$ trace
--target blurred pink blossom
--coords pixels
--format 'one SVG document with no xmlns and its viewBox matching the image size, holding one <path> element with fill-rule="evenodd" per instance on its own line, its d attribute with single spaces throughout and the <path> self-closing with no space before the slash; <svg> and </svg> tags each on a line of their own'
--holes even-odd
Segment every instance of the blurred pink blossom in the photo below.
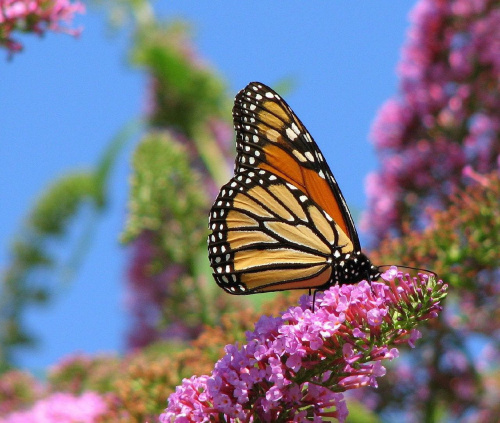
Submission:
<svg viewBox="0 0 500 423">
<path fill-rule="evenodd" d="M 399 94 L 384 104 L 373 124 L 371 135 L 383 165 L 376 175 L 369 175 L 366 186 L 369 202 L 369 209 L 364 221 L 374 239 L 380 240 L 387 235 L 400 233 L 403 221 L 410 220 L 415 228 L 419 228 L 419 221 L 425 220 L 421 212 L 431 207 L 443 207 L 453 190 L 468 183 L 462 172 L 465 166 L 471 166 L 476 172 L 486 173 L 498 167 L 500 159 L 500 120 L 497 113 L 500 108 L 500 11 L 497 1 L 489 0 L 420 0 L 410 14 L 411 24 L 398 69 L 400 80 Z"/>
<path fill-rule="evenodd" d="M 71 28 L 71 24 L 76 13 L 85 13 L 85 8 L 84 4 L 78 1 L 72 2 L 69 0 L 0 0 L 0 46 L 6 47 L 11 54 L 17 52 L 21 51 L 23 47 L 21 43 L 13 38 L 12 33 L 16 31 L 19 32 L 31 32 L 41 35 L 48 31 L 64 32 L 73 36 L 77 36 L 81 33 L 81 29 Z"/>
<path fill-rule="evenodd" d="M 82 423 L 91 423 L 95 422 L 97 417 L 101 415 L 107 410 L 107 406 L 103 398 L 95 392 L 86 392 L 78 397 L 65 393 L 55 393 L 50 396 L 35 403 L 31 409 L 12 413 L 4 418 L 3 423 L 73 423 L 77 422 Z"/>
</svg>

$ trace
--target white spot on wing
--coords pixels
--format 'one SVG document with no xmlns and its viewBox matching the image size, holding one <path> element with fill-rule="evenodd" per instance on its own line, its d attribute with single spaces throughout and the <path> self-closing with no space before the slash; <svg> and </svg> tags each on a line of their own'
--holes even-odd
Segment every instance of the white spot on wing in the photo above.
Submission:
<svg viewBox="0 0 500 423">
<path fill-rule="evenodd" d="M 297 137 L 296 133 L 290 128 L 287 128 L 286 130 L 286 134 L 291 141 L 294 141 Z"/>
</svg>

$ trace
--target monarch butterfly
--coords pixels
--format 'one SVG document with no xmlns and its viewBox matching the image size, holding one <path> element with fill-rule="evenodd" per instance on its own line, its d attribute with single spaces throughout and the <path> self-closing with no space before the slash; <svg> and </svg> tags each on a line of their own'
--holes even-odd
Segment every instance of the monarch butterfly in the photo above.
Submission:
<svg viewBox="0 0 500 423">
<path fill-rule="evenodd" d="M 237 151 L 234 177 L 222 188 L 210 211 L 208 244 L 209 258 L 215 280 L 219 286 L 229 293 L 240 295 L 272 291 L 296 289 L 323 290 L 334 284 L 353 284 L 363 279 L 376 280 L 380 275 L 379 267 L 373 265 L 362 251 L 353 220 L 343 196 L 331 171 L 315 141 L 289 106 L 276 92 L 262 83 L 252 82 L 236 95 L 233 112 Z"/>
</svg>

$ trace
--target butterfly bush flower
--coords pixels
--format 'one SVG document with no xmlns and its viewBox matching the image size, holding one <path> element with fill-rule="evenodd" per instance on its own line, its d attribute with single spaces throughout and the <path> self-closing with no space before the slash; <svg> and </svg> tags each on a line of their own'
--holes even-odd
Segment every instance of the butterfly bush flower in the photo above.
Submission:
<svg viewBox="0 0 500 423">
<path fill-rule="evenodd" d="M 30 409 L 25 411 L 15 412 L 7 416 L 1 421 L 4 423 L 45 423 L 49 422 L 68 423 L 72 423 L 76 422 L 83 423 L 92 423 L 108 409 L 105 401 L 99 394 L 92 392 L 86 392 L 77 397 L 71 394 L 63 393 L 55 393 L 48 397 L 39 401 Z"/>
<path fill-rule="evenodd" d="M 211 376 L 192 377 L 184 381 L 170 397 L 168 407 L 160 417 L 160 422 L 214 421 L 229 422 L 250 421 L 321 421 L 328 417 L 344 422 L 348 413 L 342 392 L 366 386 L 377 387 L 377 378 L 386 374 L 382 360 L 391 360 L 399 355 L 396 345 L 408 343 L 411 347 L 420 336 L 416 327 L 419 322 L 436 317 L 441 309 L 440 301 L 446 296 L 447 286 L 431 277 L 420 274 L 416 277 L 404 276 L 393 267 L 382 275 L 385 283 L 363 281 L 354 285 L 335 286 L 317 295 L 313 313 L 311 297 L 302 296 L 300 306 L 290 308 L 279 318 L 263 317 L 257 323 L 254 332 L 247 332 L 247 344 L 226 346 L 226 355 L 216 364 Z"/>
<path fill-rule="evenodd" d="M 75 14 L 85 12 L 85 6 L 79 1 L 72 2 L 69 0 L 0 0 L 0 44 L 7 48 L 11 54 L 22 50 L 22 44 L 14 39 L 12 36 L 13 31 L 32 32 L 42 36 L 48 30 L 67 33 L 74 36 L 78 36 L 82 30 L 69 27 Z"/>
<path fill-rule="evenodd" d="M 420 0 L 410 14 L 411 23 L 398 68 L 400 80 L 399 94 L 383 105 L 373 124 L 371 136 L 382 162 L 382 168 L 375 174 L 369 176 L 366 188 L 369 200 L 369 209 L 363 220 L 363 226 L 369 229 L 375 240 L 401 230 L 403 222 L 412 221 L 412 227 L 419 229 L 423 226 L 418 220 L 428 206 L 439 207 L 446 206 L 450 194 L 454 188 L 463 186 L 468 182 L 462 173 L 465 166 L 471 166 L 476 171 L 483 174 L 498 168 L 500 160 L 500 119 L 498 112 L 500 105 L 499 79 L 500 75 L 500 9 L 498 0 Z"/>
<path fill-rule="evenodd" d="M 209 206 L 209 198 L 216 198 L 220 180 L 230 173 L 234 151 L 232 126 L 222 116 L 226 115 L 226 95 L 223 84 L 196 50 L 184 25 L 177 23 L 166 26 L 159 24 L 140 26 L 136 35 L 135 62 L 146 68 L 149 76 L 145 109 L 150 131 L 136 151 L 133 180 L 140 181 L 141 187 L 135 189 L 133 183 L 130 198 L 131 210 L 126 232 L 131 233 L 126 242 L 134 241 L 129 269 L 127 305 L 132 315 L 127 345 L 132 349 L 141 348 L 159 340 L 187 340 L 197 338 L 202 328 L 201 321 L 208 323 L 209 315 L 216 314 L 206 312 L 213 303 L 201 292 L 196 293 L 205 283 L 201 281 L 205 276 L 194 270 L 192 264 L 197 261 L 198 248 L 205 244 L 205 221 Z M 165 146 L 148 155 L 153 143 L 161 138 Z M 151 161 L 162 162 L 161 166 L 151 166 Z M 179 70 L 173 73 L 164 72 L 165 68 Z M 152 196 L 145 200 L 144 189 Z M 157 61 L 158 53 L 166 60 Z M 130 223 L 135 219 L 135 229 Z M 218 304 L 214 309 L 224 309 Z M 171 174 L 170 178 L 165 176 L 165 172 Z"/>
</svg>

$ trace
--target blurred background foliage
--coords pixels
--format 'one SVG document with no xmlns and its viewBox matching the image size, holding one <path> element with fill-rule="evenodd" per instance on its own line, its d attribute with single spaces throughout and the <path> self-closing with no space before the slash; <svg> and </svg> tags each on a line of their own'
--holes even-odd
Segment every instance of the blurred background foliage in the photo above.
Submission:
<svg viewBox="0 0 500 423">
<path fill-rule="evenodd" d="M 101 393 L 110 407 L 102 422 L 139 422 L 155 418 L 165 407 L 167 398 L 184 377 L 209 373 L 226 344 L 244 340 L 245 331 L 251 329 L 261 313 L 275 314 L 297 301 L 300 291 L 243 298 L 222 295 L 212 280 L 206 253 L 207 215 L 213 198 L 232 172 L 234 149 L 231 115 L 232 96 L 227 92 L 223 79 L 195 52 L 186 23 L 157 20 L 148 1 L 119 1 L 107 6 L 113 23 L 133 22 L 134 34 L 130 62 L 148 74 L 147 113 L 141 124 L 142 137 L 133 154 L 128 219 L 121 238 L 133 254 L 126 274 L 131 323 L 127 338 L 129 353 L 124 356 L 75 356 L 52 367 L 44 384 L 16 368 L 13 356 L 17 348 L 35 345 L 36 337 L 22 322 L 23 313 L 34 304 L 48 304 L 60 284 L 68 280 L 89 244 L 96 220 L 106 207 L 107 181 L 122 148 L 139 125 L 134 122 L 115 138 L 93 170 L 65 175 L 42 194 L 12 243 L 10 266 L 3 272 L 0 299 L 0 417 L 60 390 L 77 395 L 89 390 Z M 500 326 L 499 217 L 500 185 L 498 167 L 500 120 L 492 111 L 499 97 L 500 67 L 497 58 L 484 55 L 483 38 L 491 35 L 499 48 L 500 36 L 484 32 L 484 25 L 499 23 L 500 4 L 484 0 L 470 10 L 454 1 L 422 0 L 416 7 L 402 65 L 413 70 L 402 73 L 400 95 L 384 106 L 374 127 L 374 138 L 381 157 L 381 171 L 370 178 L 383 184 L 372 191 L 371 204 L 365 219 L 371 221 L 377 241 L 369 254 L 373 262 L 404 265 L 432 269 L 451 286 L 443 318 L 425 332 L 416 349 L 395 361 L 377 390 L 363 390 L 352 397 L 350 422 L 383 421 L 435 422 L 440 421 L 495 422 L 500 414 L 499 331 Z M 427 87 L 447 87 L 446 91 L 424 101 Z M 66 246 L 67 256 L 61 257 L 52 254 L 54 243 Z M 72 224 L 82 228 L 76 240 L 66 236 Z M 390 196 L 391 211 L 380 207 L 380 196 Z M 464 55 L 469 68 L 456 58 L 457 50 Z M 484 132 L 478 135 L 477 119 L 483 119 Z"/>
<path fill-rule="evenodd" d="M 131 122 L 113 138 L 94 169 L 86 171 L 71 172 L 57 179 L 40 195 L 25 220 L 24 225 L 11 242 L 10 263 L 2 273 L 2 282 L 0 286 L 0 372 L 9 369 L 13 363 L 13 352 L 16 348 L 33 346 L 36 342 L 36 335 L 31 333 L 24 323 L 22 317 L 27 308 L 48 303 L 60 287 L 71 279 L 86 251 L 90 247 L 92 238 L 99 216 L 106 209 L 108 179 L 113 169 L 113 165 L 124 145 L 139 125 L 135 122 Z M 78 226 L 77 236 L 69 236 L 73 226 Z M 64 245 L 63 249 L 55 247 Z"/>
</svg>

